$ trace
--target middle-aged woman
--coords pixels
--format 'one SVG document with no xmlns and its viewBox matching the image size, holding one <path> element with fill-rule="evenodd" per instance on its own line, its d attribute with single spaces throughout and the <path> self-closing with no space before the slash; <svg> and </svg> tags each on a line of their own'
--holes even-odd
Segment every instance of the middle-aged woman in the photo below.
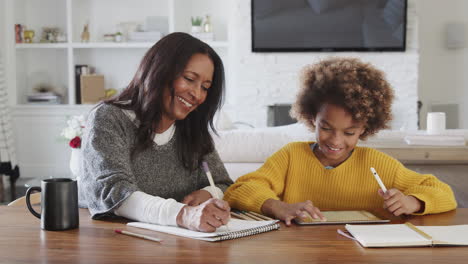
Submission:
<svg viewBox="0 0 468 264">
<path fill-rule="evenodd" d="M 164 225 L 172 225 L 205 232 L 213 232 L 218 227 L 228 222 L 230 208 L 226 202 L 215 198 L 222 197 L 223 191 L 232 183 L 216 150 L 209 129 L 214 131 L 213 120 L 215 113 L 221 106 L 224 90 L 224 71 L 221 59 L 212 48 L 205 43 L 185 33 L 172 33 L 159 40 L 144 56 L 135 75 L 129 85 L 116 97 L 100 104 L 89 114 L 82 145 L 83 155 L 82 173 L 79 182 L 79 196 L 80 206 L 89 208 L 92 218 L 96 219 L 110 215 L 116 215 L 139 221 Z M 206 175 L 200 167 L 202 161 L 206 161 L 213 176 L 216 188 L 211 191 Z"/>
</svg>

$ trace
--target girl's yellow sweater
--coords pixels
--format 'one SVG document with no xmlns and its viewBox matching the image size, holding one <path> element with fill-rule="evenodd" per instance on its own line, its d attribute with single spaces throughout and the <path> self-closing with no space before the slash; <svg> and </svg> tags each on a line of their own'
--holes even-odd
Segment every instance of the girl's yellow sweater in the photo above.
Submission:
<svg viewBox="0 0 468 264">
<path fill-rule="evenodd" d="M 311 200 L 315 206 L 321 209 L 339 210 L 348 209 L 360 209 L 369 210 L 383 207 L 383 199 L 376 193 L 380 187 L 370 171 L 370 167 L 375 167 L 387 189 L 395 188 L 401 191 L 406 195 L 411 195 L 424 202 L 424 210 L 421 214 L 445 212 L 456 208 L 457 204 L 453 193 L 450 187 L 432 175 L 426 174 L 420 174 L 406 168 L 399 162 L 393 158 L 377 150 L 364 147 L 356 147 L 350 157 L 344 162 L 335 168 L 327 170 L 318 160 L 310 147 L 313 142 L 294 142 L 288 144 L 266 160 L 264 165 L 256 171 L 240 177 L 226 192 L 224 198 L 233 208 L 259 212 L 264 202 L 268 199 L 277 199 L 289 203 L 296 203 Z"/>
</svg>

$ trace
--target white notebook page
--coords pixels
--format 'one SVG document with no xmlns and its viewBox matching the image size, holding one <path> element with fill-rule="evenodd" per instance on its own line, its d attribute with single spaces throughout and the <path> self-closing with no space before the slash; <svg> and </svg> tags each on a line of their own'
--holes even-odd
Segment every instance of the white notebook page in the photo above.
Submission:
<svg viewBox="0 0 468 264">
<path fill-rule="evenodd" d="M 382 225 L 351 225 L 347 224 L 346 229 L 364 246 L 394 246 L 401 245 L 399 246 L 412 245 L 426 245 L 431 244 L 431 241 L 425 238 L 404 224 Z"/>
<path fill-rule="evenodd" d="M 434 242 L 438 243 L 440 242 L 444 242 L 448 244 L 464 245 L 468 245 L 468 225 L 455 225 L 451 226 L 417 226 L 417 228 L 421 230 L 431 236 L 432 236 Z"/>
</svg>

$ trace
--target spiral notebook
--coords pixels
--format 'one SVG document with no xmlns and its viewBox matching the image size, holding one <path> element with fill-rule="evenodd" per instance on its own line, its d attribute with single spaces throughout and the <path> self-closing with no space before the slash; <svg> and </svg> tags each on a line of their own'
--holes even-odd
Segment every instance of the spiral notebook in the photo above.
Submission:
<svg viewBox="0 0 468 264">
<path fill-rule="evenodd" d="M 129 226 L 136 227 L 170 234 L 189 238 L 213 242 L 232 239 L 254 235 L 274 230 L 281 228 L 278 220 L 266 221 L 250 221 L 231 218 L 227 226 L 222 226 L 215 231 L 211 233 L 199 232 L 173 226 L 166 226 L 137 222 L 131 222 L 126 224 Z"/>
</svg>

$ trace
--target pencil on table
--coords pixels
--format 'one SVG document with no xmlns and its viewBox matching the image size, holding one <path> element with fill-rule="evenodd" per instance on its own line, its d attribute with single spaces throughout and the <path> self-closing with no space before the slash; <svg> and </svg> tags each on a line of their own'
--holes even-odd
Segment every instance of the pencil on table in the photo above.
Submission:
<svg viewBox="0 0 468 264">
<path fill-rule="evenodd" d="M 269 220 L 267 221 L 275 220 L 267 216 L 251 211 L 249 213 L 263 219 L 264 220 Z"/>
<path fill-rule="evenodd" d="M 246 211 L 244 212 L 243 213 L 243 214 L 249 217 L 254 219 L 255 220 L 260 221 L 264 221 L 264 219 L 254 215 L 250 212 Z"/>
<path fill-rule="evenodd" d="M 269 220 L 267 221 L 275 220 L 268 217 L 254 212 L 248 211 L 242 211 L 236 210 L 232 212 L 231 211 L 231 215 L 238 218 L 251 221 L 264 221 Z"/>
<path fill-rule="evenodd" d="M 235 212 L 231 212 L 232 217 L 233 216 L 241 219 L 250 221 L 254 219 L 252 219 L 242 214 L 237 213 Z"/>
<path fill-rule="evenodd" d="M 115 229 L 114 231 L 119 234 L 122 234 L 135 237 L 140 238 L 157 242 L 162 242 L 162 240 L 161 239 L 149 236 L 135 233 L 122 230 L 118 229 Z"/>
</svg>

